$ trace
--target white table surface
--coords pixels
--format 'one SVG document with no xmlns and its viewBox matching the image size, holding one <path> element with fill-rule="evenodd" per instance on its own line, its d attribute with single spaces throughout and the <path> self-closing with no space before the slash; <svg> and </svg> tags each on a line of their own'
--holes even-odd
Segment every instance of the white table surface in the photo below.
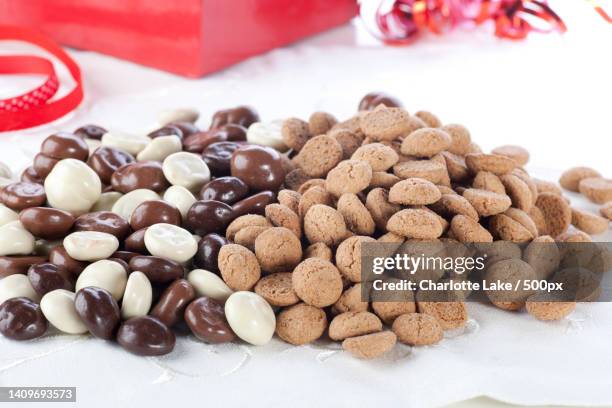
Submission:
<svg viewBox="0 0 612 408">
<path fill-rule="evenodd" d="M 457 31 L 443 38 L 429 36 L 409 48 L 381 47 L 356 25 L 349 25 L 249 60 L 227 70 L 198 80 L 186 79 L 91 52 L 71 51 L 84 72 L 86 100 L 76 112 L 53 124 L 31 130 L 0 134 L 0 160 L 20 170 L 27 166 L 43 138 L 56 130 L 70 130 L 89 122 L 139 133 L 153 127 L 157 110 L 184 106 L 197 108 L 202 112 L 201 126 L 206 126 L 214 110 L 245 103 L 254 105 L 266 120 L 291 116 L 306 117 L 315 110 L 327 110 L 342 118 L 352 115 L 361 96 L 370 90 L 383 90 L 402 98 L 408 110 L 430 109 L 447 122 L 465 123 L 484 150 L 508 143 L 526 146 L 533 155 L 529 169 L 540 177 L 555 180 L 561 170 L 574 165 L 590 165 L 612 176 L 610 110 L 612 59 L 609 49 L 612 26 L 606 25 L 584 4 L 557 4 L 567 17 L 570 32 L 566 36 L 536 35 L 523 42 L 500 41 L 492 36 L 490 28 Z M 78 402 L 87 407 L 197 403 L 206 406 L 314 406 L 437 406 L 482 396 L 516 404 L 539 405 L 612 405 L 612 355 L 609 344 L 612 337 L 612 306 L 608 304 L 581 305 L 568 319 L 548 324 L 535 321 L 524 313 L 507 313 L 483 305 L 469 304 L 470 323 L 465 330 L 450 334 L 440 345 L 415 349 L 400 347 L 380 361 L 364 362 L 352 359 L 325 342 L 297 348 L 275 341 L 263 348 L 238 344 L 211 347 L 190 338 L 180 339 L 173 354 L 159 358 L 140 358 L 126 353 L 116 346 L 82 336 L 49 335 L 35 342 L 15 343 L 0 338 L 0 385 L 78 385 Z M 0 78 L 0 97 L 16 93 L 34 82 L 25 78 Z M 0 53 L 29 50 L 21 44 L 0 44 Z M 571 202 L 582 208 L 596 210 L 595 206 L 574 195 Z"/>
</svg>

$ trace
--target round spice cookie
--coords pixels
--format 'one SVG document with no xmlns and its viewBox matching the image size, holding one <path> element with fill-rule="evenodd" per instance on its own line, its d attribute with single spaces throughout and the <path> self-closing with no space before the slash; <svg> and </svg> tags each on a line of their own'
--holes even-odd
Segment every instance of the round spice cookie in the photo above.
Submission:
<svg viewBox="0 0 612 408">
<path fill-rule="evenodd" d="M 532 296 L 527 300 L 526 305 L 527 312 L 538 320 L 549 321 L 559 320 L 570 314 L 576 308 L 576 302 L 561 301 L 552 299 L 552 296 L 541 293 Z"/>
<path fill-rule="evenodd" d="M 481 171 L 487 171 L 497 175 L 501 175 L 509 173 L 517 166 L 517 163 L 512 159 L 508 157 L 496 154 L 474 153 L 470 153 L 465 156 L 466 164 L 472 173 L 476 174 Z"/>
<path fill-rule="evenodd" d="M 301 345 L 310 343 L 320 338 L 327 327 L 327 320 L 325 312 L 321 309 L 304 303 L 300 303 L 283 310 L 276 319 L 276 334 L 283 340 L 288 343 L 295 345 Z"/>
<path fill-rule="evenodd" d="M 472 218 L 460 214 L 453 217 L 451 221 L 451 227 L 450 227 L 454 237 L 460 242 L 465 243 L 474 243 L 493 242 L 493 237 L 489 231 Z"/>
<path fill-rule="evenodd" d="M 344 240 L 338 247 L 336 253 L 336 264 L 343 276 L 352 282 L 362 282 L 361 259 L 361 247 L 363 243 L 377 242 L 376 240 L 368 236 L 354 236 Z"/>
<path fill-rule="evenodd" d="M 379 187 L 389 189 L 395 184 L 400 181 L 400 178 L 393 174 L 385 172 L 372 172 L 372 178 L 370 182 L 370 188 L 375 188 Z"/>
<path fill-rule="evenodd" d="M 545 235 L 536 238 L 524 249 L 523 260 L 533 267 L 537 279 L 548 279 L 559 267 L 561 259 L 561 255 L 557 245 L 552 237 Z"/>
<path fill-rule="evenodd" d="M 535 237 L 527 228 L 525 228 L 522 224 L 508 216 L 504 214 L 498 214 L 492 217 L 489 221 L 489 229 L 495 237 L 501 240 L 518 243 L 529 242 Z"/>
<path fill-rule="evenodd" d="M 264 217 L 260 215 L 251 214 L 247 214 L 239 217 L 232 221 L 228 226 L 226 230 L 226 238 L 231 241 L 233 241 L 237 232 L 246 227 L 254 226 L 265 227 L 272 227 L 272 224 Z"/>
<path fill-rule="evenodd" d="M 555 194 L 549 193 L 543 193 L 538 195 L 536 206 L 541 211 L 546 227 L 545 234 L 555 237 L 567 231 L 570 224 L 572 215 L 570 206 L 563 198 Z"/>
<path fill-rule="evenodd" d="M 449 124 L 440 128 L 444 131 L 451 137 L 451 144 L 447 150 L 452 153 L 463 156 L 470 152 L 471 137 L 469 130 L 465 126 L 458 124 Z"/>
<path fill-rule="evenodd" d="M 322 187 L 317 186 L 310 188 L 307 192 L 303 193 L 298 204 L 298 215 L 303 218 L 312 206 L 318 204 L 329 206 L 334 206 L 334 200 L 333 196 Z"/>
<path fill-rule="evenodd" d="M 561 176 L 559 180 L 559 184 L 565 189 L 570 191 L 577 192 L 579 191 L 579 184 L 584 178 L 602 177 L 600 173 L 592 168 L 586 167 L 574 167 L 565 171 Z"/>
<path fill-rule="evenodd" d="M 348 228 L 356 234 L 363 235 L 371 235 L 374 233 L 376 226 L 374 220 L 364 204 L 361 201 L 356 194 L 348 193 L 344 193 L 339 199 L 337 203 L 337 209 L 342 215 Z"/>
<path fill-rule="evenodd" d="M 402 343 L 414 346 L 421 346 L 435 344 L 442 340 L 443 336 L 443 329 L 438 320 L 433 316 L 428 314 L 411 312 L 398 316 L 393 323 L 392 330 L 397 336 L 398 340 Z"/>
<path fill-rule="evenodd" d="M 463 215 L 476 221 L 479 221 L 479 214 L 470 203 L 467 199 L 453 192 L 450 194 L 442 194 L 440 199 L 430 207 L 437 213 L 447 217 L 452 217 L 455 215 Z"/>
<path fill-rule="evenodd" d="M 331 128 L 339 122 L 331 113 L 318 111 L 313 113 L 310 117 L 308 122 L 309 128 L 309 133 L 312 135 L 319 135 L 327 133 Z"/>
<path fill-rule="evenodd" d="M 534 205 L 528 213 L 529 216 L 533 221 L 537 229 L 538 235 L 548 235 L 548 231 L 545 219 L 542 211 L 538 207 Z"/>
<path fill-rule="evenodd" d="M 463 327 L 467 321 L 467 310 L 464 302 L 453 302 L 449 301 L 441 302 L 433 302 L 417 301 L 417 308 L 419 312 L 430 315 L 436 318 L 444 330 L 449 330 Z"/>
<path fill-rule="evenodd" d="M 380 106 L 373 110 L 366 113 L 360 117 L 359 125 L 365 136 L 369 137 L 377 141 L 385 140 L 390 141 L 406 135 L 411 130 L 412 126 L 408 112 L 401 108 L 397 107 L 392 107 L 388 108 L 384 106 Z"/>
<path fill-rule="evenodd" d="M 341 297 L 343 286 L 342 279 L 339 271 L 332 263 L 319 258 L 308 258 L 300 263 L 294 270 L 292 276 L 292 282 L 293 288 L 297 295 L 301 299 L 306 303 L 318 307 L 325 307 L 333 304 Z"/>
<path fill-rule="evenodd" d="M 369 186 L 372 176 L 372 169 L 368 163 L 364 161 L 354 160 L 346 160 L 341 162 L 327 174 L 325 185 L 326 190 L 337 197 L 345 193 L 357 193 L 364 190 Z"/>
<path fill-rule="evenodd" d="M 388 325 L 392 325 L 397 318 L 398 317 L 407 313 L 414 313 L 416 310 L 416 305 L 412 293 L 410 293 L 412 300 L 400 301 L 376 301 L 372 302 L 372 308 L 375 314 L 380 317 L 383 322 Z"/>
<path fill-rule="evenodd" d="M 430 158 L 443 151 L 448 149 L 452 142 L 450 135 L 443 130 L 429 127 L 416 130 L 404 138 L 401 145 L 401 153 L 409 156 Z"/>
<path fill-rule="evenodd" d="M 425 239 L 432 239 L 440 237 L 443 232 L 443 227 L 436 215 L 429 211 L 421 209 L 404 209 L 394 214 L 389 220 L 387 224 L 387 230 L 394 233 L 408 238 Z"/>
<path fill-rule="evenodd" d="M 602 206 L 600 209 L 600 213 L 601 215 L 609 220 L 612 220 L 612 201 L 610 201 Z"/>
<path fill-rule="evenodd" d="M 265 276 L 259 280 L 255 286 L 254 291 L 265 299 L 272 306 L 284 307 L 293 305 L 299 302 L 299 299 L 293 289 L 292 284 L 292 274 L 288 272 L 280 272 Z"/>
<path fill-rule="evenodd" d="M 260 234 L 255 241 L 255 254 L 263 271 L 270 272 L 277 272 L 291 270 L 302 260 L 302 249 L 300 239 L 289 229 L 282 227 L 274 227 L 268 229 Z"/>
<path fill-rule="evenodd" d="M 333 208 L 325 205 L 317 204 L 309 208 L 304 218 L 304 231 L 307 238 L 310 243 L 322 242 L 328 246 L 333 247 L 339 244 L 343 239 L 347 237 L 348 233 L 344 219 L 341 213 Z"/>
<path fill-rule="evenodd" d="M 484 292 L 492 302 L 513 302 L 523 304 L 534 292 L 525 288 L 520 283 L 536 279 L 536 274 L 531 265 L 520 259 L 514 259 L 501 260 L 487 266 L 484 278 L 489 284 L 499 282 L 506 283 L 510 283 L 515 290 L 489 289 Z"/>
<path fill-rule="evenodd" d="M 298 208 L 299 202 L 301 198 L 301 194 L 296 191 L 284 189 L 278 192 L 277 197 L 279 204 L 283 205 L 287 207 L 297 214 L 299 212 Z"/>
<path fill-rule="evenodd" d="M 524 211 L 529 211 L 534 203 L 531 191 L 529 187 L 522 179 L 515 175 L 511 174 L 501 175 L 500 179 L 503 184 L 508 195 L 511 199 L 513 206 Z"/>
<path fill-rule="evenodd" d="M 612 201 L 612 179 L 607 179 L 599 177 L 594 177 L 590 178 L 586 178 L 581 180 L 579 184 L 579 192 L 589 199 L 591 201 L 598 204 L 603 204 L 609 201 Z"/>
<path fill-rule="evenodd" d="M 312 178 L 304 172 L 301 168 L 295 168 L 287 173 L 285 179 L 284 184 L 287 189 L 293 190 L 297 191 L 302 184 Z"/>
<path fill-rule="evenodd" d="M 343 155 L 343 151 L 341 146 L 336 139 L 331 136 L 325 135 L 319 135 L 308 140 L 294 159 L 294 163 L 306 173 L 309 177 L 323 177 L 342 160 Z"/>
<path fill-rule="evenodd" d="M 381 143 L 371 143 L 360 147 L 355 151 L 351 157 L 352 160 L 359 160 L 367 162 L 371 167 L 373 172 L 385 171 L 392 167 L 399 159 L 398 154 L 390 147 Z"/>
<path fill-rule="evenodd" d="M 511 207 L 503 213 L 505 215 L 511 218 L 515 221 L 519 223 L 523 227 L 527 229 L 534 239 L 539 236 L 539 235 L 537 226 L 534 221 L 528 213 L 519 209 Z"/>
<path fill-rule="evenodd" d="M 356 133 L 350 131 L 346 129 L 336 129 L 338 130 L 333 130 L 328 134 L 335 138 L 337 142 L 341 145 L 343 153 L 343 160 L 350 159 L 354 152 L 363 144 L 364 139 L 363 135 Z"/>
<path fill-rule="evenodd" d="M 554 183 L 536 178 L 532 178 L 533 183 L 535 184 L 537 193 L 542 193 L 546 192 L 553 193 L 558 195 L 562 195 L 562 191 L 561 188 Z"/>
<path fill-rule="evenodd" d="M 281 204 L 270 204 L 266 206 L 265 211 L 266 218 L 271 222 L 271 224 L 277 227 L 285 227 L 294 233 L 297 238 L 301 238 L 302 234 L 301 221 L 297 213 L 292 210 L 288 207 Z"/>
<path fill-rule="evenodd" d="M 345 290 L 336 303 L 332 306 L 332 311 L 334 314 L 338 314 L 346 312 L 360 312 L 368 310 L 369 303 L 365 301 L 362 301 L 362 283 L 356 283 L 356 284 Z"/>
<path fill-rule="evenodd" d="M 324 188 L 325 184 L 325 180 L 320 178 L 314 178 L 305 182 L 301 185 L 297 191 L 298 193 L 302 195 L 310 189 L 316 187 Z"/>
<path fill-rule="evenodd" d="M 445 151 L 441 152 L 441 156 L 445 159 L 445 164 L 450 178 L 452 182 L 459 183 L 463 183 L 467 181 L 471 176 L 471 174 L 465 163 L 465 159 L 461 156 Z"/>
<path fill-rule="evenodd" d="M 420 119 L 427 124 L 428 127 L 433 128 L 438 128 L 442 126 L 442 123 L 440 119 L 434 114 L 428 111 L 421 110 L 416 112 L 414 116 L 418 117 Z"/>
<path fill-rule="evenodd" d="M 499 177 L 493 173 L 484 171 L 481 171 L 477 173 L 472 182 L 472 187 L 475 189 L 485 190 L 493 192 L 502 195 L 506 195 L 506 191 L 504 185 Z"/>
<path fill-rule="evenodd" d="M 375 188 L 370 191 L 366 197 L 366 201 L 365 205 L 374 220 L 377 227 L 381 230 L 385 231 L 389 219 L 396 213 L 401 210 L 401 205 L 390 203 L 388 197 L 388 191 L 382 188 Z"/>
<path fill-rule="evenodd" d="M 445 184 L 445 181 L 449 178 L 445 163 L 441 163 L 433 160 L 412 160 L 410 161 L 406 161 L 400 162 L 393 167 L 393 173 L 401 179 L 416 178 L 425 179 L 435 184 Z"/>
<path fill-rule="evenodd" d="M 577 228 L 587 233 L 592 235 L 599 234 L 603 233 L 608 230 L 609 225 L 609 221 L 607 219 L 591 213 L 573 208 L 572 209 L 572 224 Z"/>
<path fill-rule="evenodd" d="M 228 244 L 223 246 L 219 252 L 218 259 L 218 264 L 221 275 L 226 284 L 234 291 L 247 291 L 252 289 L 259 279 L 261 275 L 261 270 L 255 254 L 243 246 L 235 244 Z"/>
<path fill-rule="evenodd" d="M 252 226 L 248 226 L 239 230 L 234 237 L 234 243 L 241 245 L 247 248 L 252 251 L 256 250 L 255 249 L 255 241 L 260 234 L 268 229 L 273 227 Z"/>
<path fill-rule="evenodd" d="M 328 246 L 321 242 L 317 242 L 308 246 L 304 252 L 304 259 L 311 258 L 320 258 L 331 262 L 333 257 L 333 252 Z"/>
<path fill-rule="evenodd" d="M 345 339 L 342 344 L 343 349 L 355 357 L 362 359 L 372 359 L 377 358 L 385 354 L 395 346 L 397 339 L 395 334 L 390 331 L 384 331 L 384 332 L 369 334 Z"/>
<path fill-rule="evenodd" d="M 478 213 L 482 217 L 490 216 L 501 213 L 507 210 L 512 204 L 511 200 L 508 196 L 495 193 L 490 191 L 470 188 L 465 190 L 462 195 L 466 198 Z"/>
<path fill-rule="evenodd" d="M 441 193 L 435 184 L 427 180 L 419 178 L 410 178 L 397 182 L 389 191 L 389 200 L 391 203 L 407 205 L 426 205 L 436 203 L 441 197 Z"/>
<path fill-rule="evenodd" d="M 290 118 L 283 121 L 281 128 L 281 134 L 284 144 L 291 149 L 298 153 L 310 137 L 309 124 L 301 119 L 295 118 Z"/>
<path fill-rule="evenodd" d="M 353 337 L 382 331 L 382 323 L 378 317 L 374 314 L 369 312 L 345 312 L 334 317 L 329 326 L 329 337 L 333 340 L 340 341 L 350 337 Z"/>
<path fill-rule="evenodd" d="M 524 148 L 520 146 L 514 145 L 505 145 L 492 149 L 491 153 L 508 157 L 512 159 L 516 162 L 518 166 L 523 166 L 527 164 L 529 160 L 530 156 L 528 151 Z"/>
</svg>

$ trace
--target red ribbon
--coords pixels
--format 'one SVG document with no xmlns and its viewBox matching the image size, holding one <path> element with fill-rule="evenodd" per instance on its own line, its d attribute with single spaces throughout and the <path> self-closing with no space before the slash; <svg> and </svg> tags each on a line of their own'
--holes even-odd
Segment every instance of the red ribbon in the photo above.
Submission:
<svg viewBox="0 0 612 408">
<path fill-rule="evenodd" d="M 74 110 L 83 99 L 83 93 L 80 69 L 71 57 L 58 45 L 50 39 L 25 28 L 9 26 L 0 26 L 0 40 L 16 40 L 26 42 L 37 46 L 47 51 L 66 66 L 76 84 L 70 92 L 61 98 L 51 100 L 59 88 L 59 81 L 52 62 L 47 58 L 36 56 L 18 55 L 0 56 L 0 74 L 29 74 L 46 75 L 46 80 L 40 86 L 23 94 L 6 99 L 0 100 L 0 131 L 10 131 L 28 128 L 51 122 Z"/>
</svg>

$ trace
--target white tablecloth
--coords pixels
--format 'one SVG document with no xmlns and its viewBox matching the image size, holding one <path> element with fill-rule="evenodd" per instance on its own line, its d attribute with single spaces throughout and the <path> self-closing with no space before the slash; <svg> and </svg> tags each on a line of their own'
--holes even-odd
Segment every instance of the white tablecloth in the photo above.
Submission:
<svg viewBox="0 0 612 408">
<path fill-rule="evenodd" d="M 72 51 L 84 71 L 86 100 L 77 112 L 49 126 L 0 136 L 0 159 L 18 170 L 27 166 L 43 137 L 57 130 L 72 130 L 86 122 L 137 132 L 153 128 L 157 110 L 174 107 L 197 107 L 202 113 L 201 125 L 206 126 L 214 110 L 245 103 L 255 105 L 265 120 L 291 116 L 306 117 L 315 110 L 328 110 L 343 118 L 352 114 L 360 97 L 370 90 L 383 90 L 403 98 L 408 110 L 428 109 L 436 113 L 446 122 L 460 122 L 470 127 L 474 139 L 486 149 L 509 142 L 526 146 L 532 152 L 531 170 L 541 177 L 556 180 L 558 171 L 573 165 L 590 164 L 610 177 L 610 107 L 612 59 L 608 50 L 612 34 L 612 27 L 606 26 L 587 6 L 571 8 L 569 33 L 565 36 L 535 36 L 522 43 L 496 40 L 488 28 L 459 31 L 442 38 L 428 37 L 408 48 L 383 47 L 371 41 L 362 30 L 350 25 L 247 61 L 226 71 L 198 80 L 185 79 L 90 52 Z M 482 395 L 520 404 L 612 405 L 612 355 L 609 344 L 612 337 L 612 304 L 581 304 L 570 317 L 554 323 L 540 323 L 524 313 L 506 313 L 484 305 L 469 304 L 470 321 L 466 329 L 450 334 L 439 345 L 414 349 L 398 346 L 391 355 L 374 363 L 355 360 L 341 352 L 336 344 L 321 343 L 295 348 L 276 340 L 264 348 L 241 345 L 211 346 L 183 337 L 172 354 L 161 358 L 143 358 L 130 355 L 117 346 L 83 336 L 49 335 L 34 342 L 16 343 L 0 338 L 0 386 L 78 386 L 78 402 L 89 407 L 198 404 L 204 406 L 314 406 L 436 406 Z M 0 79 L 0 96 L 17 92 L 30 79 Z M 26 49 L 20 44 L 0 45 L 0 53 Z M 595 211 L 595 206 L 572 195 L 573 204 Z"/>
</svg>

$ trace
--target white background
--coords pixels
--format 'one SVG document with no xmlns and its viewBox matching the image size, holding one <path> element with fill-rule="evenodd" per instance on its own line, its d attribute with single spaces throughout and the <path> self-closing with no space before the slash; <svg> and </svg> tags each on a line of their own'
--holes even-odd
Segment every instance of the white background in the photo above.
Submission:
<svg viewBox="0 0 612 408">
<path fill-rule="evenodd" d="M 246 61 L 222 72 L 195 81 L 88 52 L 71 52 L 83 69 L 86 99 L 78 111 L 50 126 L 0 135 L 0 160 L 21 171 L 28 164 L 43 138 L 56 130 L 72 130 L 88 122 L 135 132 L 151 129 L 159 109 L 185 106 L 198 108 L 202 114 L 201 126 L 206 126 L 214 110 L 245 103 L 255 106 L 265 120 L 294 116 L 306 118 L 313 110 L 327 110 L 342 118 L 352 115 L 361 96 L 374 89 L 400 96 L 409 111 L 429 109 L 447 122 L 458 122 L 470 127 L 474 140 L 486 150 L 505 143 L 521 144 L 531 151 L 530 171 L 555 181 L 559 171 L 574 165 L 590 165 L 611 177 L 612 29 L 582 1 L 567 0 L 551 2 L 569 24 L 567 35 L 535 35 L 520 43 L 495 39 L 489 27 L 459 30 L 441 38 L 429 36 L 409 47 L 381 47 L 355 23 Z M 212 347 L 188 339 L 180 341 L 174 354 L 167 357 L 145 359 L 129 355 L 113 345 L 80 337 L 52 336 L 21 345 L 0 338 L 0 385 L 79 385 L 79 400 L 89 406 L 151 402 L 177 404 L 189 401 L 206 405 L 260 403 L 272 406 L 289 405 L 311 406 L 315 399 L 323 405 L 346 406 L 397 405 L 417 407 L 435 405 L 486 395 L 509 402 L 531 404 L 612 404 L 609 342 L 612 337 L 612 307 L 608 305 L 581 305 L 570 318 L 551 324 L 537 322 L 523 314 L 510 314 L 471 303 L 469 328 L 433 347 L 412 350 L 402 347 L 381 361 L 365 363 L 351 359 L 327 344 L 295 348 L 277 342 L 262 348 L 239 345 Z M 31 78 L 4 78 L 0 78 L 0 97 L 13 95 L 37 83 Z M 0 54 L 29 50 L 21 44 L 0 44 Z M 594 210 L 594 206 L 573 197 L 573 204 Z"/>
</svg>

